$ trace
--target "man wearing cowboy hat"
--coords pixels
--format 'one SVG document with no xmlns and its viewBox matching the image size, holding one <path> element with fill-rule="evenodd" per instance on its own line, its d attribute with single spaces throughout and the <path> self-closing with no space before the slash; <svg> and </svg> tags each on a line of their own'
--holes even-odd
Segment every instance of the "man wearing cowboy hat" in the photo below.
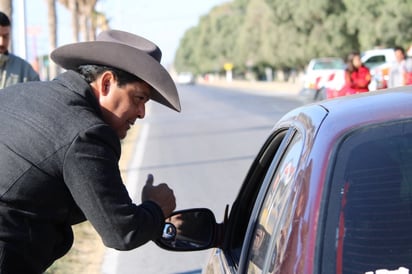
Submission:
<svg viewBox="0 0 412 274">
<path fill-rule="evenodd" d="M 155 44 L 143 38 L 126 32 L 112 30 L 101 33 L 96 41 L 71 44 L 58 48 L 51 53 L 51 58 L 58 64 L 68 70 L 49 82 L 33 82 L 15 85 L 0 92 L 0 273 L 42 273 L 58 258 L 67 253 L 73 242 L 71 225 L 89 220 L 101 237 L 106 246 L 120 250 L 130 250 L 159 237 L 166 217 L 175 209 L 175 197 L 172 190 L 164 183 L 153 187 L 153 177 L 149 175 L 147 183 L 142 192 L 142 202 L 139 206 L 132 202 L 122 181 L 118 165 L 121 152 L 120 139 L 124 138 L 136 119 L 142 119 L 145 115 L 145 103 L 150 99 L 180 112 L 180 104 L 175 85 L 167 71 L 160 65 L 161 51 Z"/>
</svg>

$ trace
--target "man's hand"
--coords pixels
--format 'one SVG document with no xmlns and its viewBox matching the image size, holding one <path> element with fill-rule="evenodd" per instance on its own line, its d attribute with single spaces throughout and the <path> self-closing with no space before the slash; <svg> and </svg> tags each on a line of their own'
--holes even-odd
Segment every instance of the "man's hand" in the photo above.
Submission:
<svg viewBox="0 0 412 274">
<path fill-rule="evenodd" d="M 167 184 L 163 183 L 156 186 L 153 186 L 154 179 L 152 174 L 149 174 L 145 185 L 142 191 L 142 202 L 149 200 L 154 202 L 159 205 L 162 210 L 165 217 L 169 217 L 176 207 L 176 202 L 173 190 L 169 188 Z"/>
</svg>

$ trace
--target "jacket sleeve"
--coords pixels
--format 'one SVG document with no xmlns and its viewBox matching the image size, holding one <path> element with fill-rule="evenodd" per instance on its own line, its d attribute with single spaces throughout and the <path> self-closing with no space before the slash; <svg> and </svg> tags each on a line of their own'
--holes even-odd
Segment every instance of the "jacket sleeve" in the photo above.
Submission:
<svg viewBox="0 0 412 274">
<path fill-rule="evenodd" d="M 120 142 L 114 131 L 106 125 L 99 125 L 85 131 L 77 136 L 67 151 L 64 162 L 63 169 L 64 180 L 75 201 L 99 234 L 106 246 L 121 250 L 130 250 L 160 236 L 164 223 L 164 216 L 159 206 L 153 202 L 145 202 L 140 205 L 134 205 L 122 181 L 118 165 L 120 154 Z"/>
</svg>

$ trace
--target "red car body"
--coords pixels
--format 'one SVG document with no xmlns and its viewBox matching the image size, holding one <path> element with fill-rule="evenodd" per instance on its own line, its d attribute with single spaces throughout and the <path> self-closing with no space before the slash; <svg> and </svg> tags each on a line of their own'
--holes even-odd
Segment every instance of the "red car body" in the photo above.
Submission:
<svg viewBox="0 0 412 274">
<path fill-rule="evenodd" d="M 302 178 L 306 178 L 309 186 L 302 195 L 308 197 L 302 209 L 305 220 L 301 219 L 298 221 L 306 224 L 302 225 L 295 223 L 292 230 L 294 236 L 289 239 L 291 242 L 284 251 L 288 258 L 278 265 L 275 273 L 332 273 L 324 270 L 319 264 L 319 255 L 321 231 L 327 233 L 322 226 L 322 217 L 325 213 L 325 192 L 332 169 L 332 164 L 339 156 L 337 151 L 342 141 L 355 131 L 370 126 L 376 127 L 389 123 L 394 123 L 401 120 L 408 120 L 407 124 L 412 124 L 412 87 L 404 87 L 397 89 L 367 93 L 325 101 L 318 104 L 307 105 L 297 109 L 286 115 L 276 124 L 275 128 L 292 127 L 301 127 L 305 133 L 305 145 L 301 155 L 300 163 L 296 168 L 296 174 L 303 174 Z M 300 235 L 301 243 L 296 239 Z M 334 269 L 334 273 L 340 273 Z"/>
<path fill-rule="evenodd" d="M 253 163 L 225 222 L 210 229 L 209 242 L 198 249 L 213 247 L 209 261 L 202 273 L 338 273 L 377 273 L 381 270 L 398 271 L 412 269 L 412 191 L 406 190 L 412 186 L 412 87 L 404 87 L 396 89 L 347 96 L 306 105 L 289 112 L 278 121 Z"/>
</svg>

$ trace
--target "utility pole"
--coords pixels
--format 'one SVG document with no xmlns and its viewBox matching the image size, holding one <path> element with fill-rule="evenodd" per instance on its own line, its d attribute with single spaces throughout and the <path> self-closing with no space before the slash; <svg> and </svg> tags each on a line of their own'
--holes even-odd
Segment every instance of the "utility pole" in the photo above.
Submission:
<svg viewBox="0 0 412 274">
<path fill-rule="evenodd" d="M 27 36 L 26 15 L 26 1 L 24 0 L 19 0 L 21 1 L 16 1 L 18 15 L 17 17 L 19 21 L 17 33 L 19 36 L 19 51 L 21 51 L 17 54 L 22 58 L 27 60 Z M 14 26 L 13 22 L 12 23 Z"/>
</svg>

